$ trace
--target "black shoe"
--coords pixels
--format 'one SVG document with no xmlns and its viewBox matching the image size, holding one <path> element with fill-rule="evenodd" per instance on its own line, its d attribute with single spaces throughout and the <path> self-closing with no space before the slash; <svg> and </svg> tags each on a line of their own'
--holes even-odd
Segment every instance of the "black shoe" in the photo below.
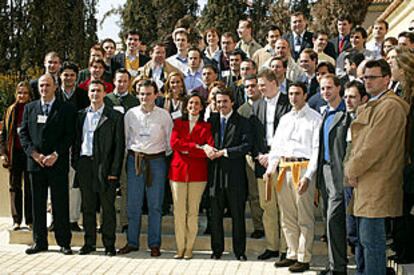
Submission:
<svg viewBox="0 0 414 275">
<path fill-rule="evenodd" d="M 265 252 L 258 256 L 258 260 L 266 260 L 271 258 L 275 258 L 279 257 L 279 251 L 273 251 L 266 249 Z"/>
<path fill-rule="evenodd" d="M 289 266 L 288 270 L 293 273 L 298 273 L 306 271 L 310 269 L 309 263 L 304 263 L 297 261 L 297 262 L 290 266 Z"/>
<path fill-rule="evenodd" d="M 245 254 L 241 254 L 243 255 L 236 256 L 236 259 L 239 261 L 247 261 L 247 258 Z"/>
<path fill-rule="evenodd" d="M 74 222 L 70 224 L 71 230 L 72 231 L 78 232 L 82 232 L 82 228 L 80 228 L 77 222 Z"/>
<path fill-rule="evenodd" d="M 73 253 L 70 247 L 71 246 L 66 246 L 68 247 L 61 247 L 59 251 L 63 254 L 66 255 L 72 255 Z"/>
<path fill-rule="evenodd" d="M 128 225 L 124 225 L 123 227 L 122 225 L 121 232 L 122 233 L 123 233 L 126 232 L 124 233 L 128 232 Z"/>
<path fill-rule="evenodd" d="M 264 237 L 265 235 L 264 230 L 254 230 L 250 236 L 251 238 L 256 239 L 260 239 Z"/>
<path fill-rule="evenodd" d="M 293 265 L 297 262 L 297 260 L 289 259 L 284 259 L 282 260 L 278 261 L 280 262 L 275 262 L 274 266 L 277 267 L 289 267 Z"/>
<path fill-rule="evenodd" d="M 211 235 L 211 229 L 208 225 L 203 233 L 203 235 Z"/>
<path fill-rule="evenodd" d="M 110 256 L 111 257 L 116 255 L 116 251 L 114 247 L 109 247 L 111 248 L 105 248 L 105 254 L 106 256 Z"/>
<path fill-rule="evenodd" d="M 86 255 L 91 253 L 92 252 L 96 251 L 96 248 L 92 246 L 86 245 L 84 245 L 79 251 L 79 255 Z"/>
<path fill-rule="evenodd" d="M 48 251 L 48 247 L 46 246 L 39 246 L 35 244 L 33 245 L 27 249 L 26 249 L 25 253 L 29 255 L 34 254 L 36 254 L 42 252 Z"/>
<path fill-rule="evenodd" d="M 217 260 L 221 259 L 222 254 L 219 254 L 213 253 L 210 258 L 213 259 Z"/>
<path fill-rule="evenodd" d="M 287 253 L 286 252 L 282 252 L 280 255 L 279 261 L 280 260 L 281 261 L 285 259 L 286 259 Z"/>
</svg>

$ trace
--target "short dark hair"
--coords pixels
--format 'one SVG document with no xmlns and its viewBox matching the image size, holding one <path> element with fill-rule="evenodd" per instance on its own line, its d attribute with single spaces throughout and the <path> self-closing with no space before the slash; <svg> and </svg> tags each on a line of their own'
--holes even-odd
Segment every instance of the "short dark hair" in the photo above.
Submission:
<svg viewBox="0 0 414 275">
<path fill-rule="evenodd" d="M 79 72 L 79 66 L 78 68 L 77 64 L 73 63 L 74 62 L 65 61 L 60 69 L 60 74 L 62 74 L 64 70 L 69 69 L 69 70 L 73 70 L 77 76 Z"/>
<path fill-rule="evenodd" d="M 189 48 L 188 53 L 191 51 L 195 51 L 199 53 L 200 59 L 204 58 L 203 57 L 202 51 L 197 47 L 193 46 Z"/>
<path fill-rule="evenodd" d="M 281 35 L 283 34 L 281 28 L 278 26 L 274 24 L 273 24 L 268 27 L 266 37 L 270 31 L 277 31 L 275 30 L 279 31 L 280 35 Z"/>
<path fill-rule="evenodd" d="M 313 35 L 313 39 L 315 39 L 315 40 L 321 35 L 326 35 L 329 39 L 329 33 L 326 31 L 322 30 L 318 30 L 314 32 Z"/>
<path fill-rule="evenodd" d="M 226 32 L 222 34 L 221 37 L 225 37 L 230 38 L 228 37 L 232 38 L 233 42 L 236 42 L 236 39 L 233 33 L 229 32 Z"/>
<path fill-rule="evenodd" d="M 307 94 L 307 85 L 305 83 L 298 81 L 296 81 L 294 82 L 289 85 L 289 90 L 292 87 L 296 87 L 301 88 L 301 89 L 303 92 L 303 94 Z"/>
<path fill-rule="evenodd" d="M 309 58 L 317 64 L 318 64 L 318 55 L 314 50 L 310 48 L 308 48 L 304 49 L 301 53 L 301 54 L 303 53 L 309 55 Z"/>
<path fill-rule="evenodd" d="M 131 75 L 128 70 L 124 68 L 119 68 L 121 69 L 117 69 L 114 75 L 114 79 L 116 76 L 116 74 L 126 74 L 128 75 L 128 79 L 131 79 Z"/>
<path fill-rule="evenodd" d="M 410 40 L 411 43 L 414 43 L 414 32 L 402 31 L 404 32 L 401 32 L 398 36 L 398 38 L 403 37 L 404 37 Z"/>
<path fill-rule="evenodd" d="M 277 57 L 274 57 L 270 60 L 269 65 L 274 61 L 276 60 L 281 61 L 284 68 L 287 69 L 288 65 L 288 61 L 286 58 L 286 60 L 280 56 L 275 56 Z"/>
<path fill-rule="evenodd" d="M 343 14 L 341 15 L 339 15 L 337 19 L 337 23 L 339 21 L 348 21 L 348 23 L 352 24 L 352 21 L 350 16 Z"/>
<path fill-rule="evenodd" d="M 113 39 L 109 38 L 107 38 L 103 40 L 102 41 L 100 44 L 103 49 L 103 47 L 104 43 L 108 43 L 106 42 L 112 43 L 116 48 L 116 43 Z"/>
<path fill-rule="evenodd" d="M 102 86 L 105 91 L 105 86 L 104 82 L 103 82 L 100 80 L 91 80 L 90 84 L 89 82 L 89 87 L 93 84 L 97 84 Z M 89 88 L 88 89 L 89 91 Z"/>
<path fill-rule="evenodd" d="M 366 39 L 368 36 L 367 31 L 363 27 L 358 25 L 357 27 L 356 25 L 356 27 L 352 29 L 350 34 L 351 36 L 355 34 L 356 33 L 360 33 L 363 38 Z"/>
<path fill-rule="evenodd" d="M 88 65 L 90 65 L 87 67 L 91 67 L 94 63 L 98 63 L 102 65 L 105 69 L 106 71 L 107 67 L 107 66 L 104 60 L 104 59 L 96 57 L 92 59 L 91 59 Z"/>
<path fill-rule="evenodd" d="M 368 95 L 365 88 L 364 84 L 357 80 L 353 80 L 348 82 L 347 82 L 344 87 L 345 90 L 351 88 L 351 87 L 355 87 L 358 91 L 362 99 L 364 96 L 368 96 Z"/>
<path fill-rule="evenodd" d="M 389 23 L 383 19 L 377 19 L 374 23 L 374 25 L 380 24 L 384 24 L 384 25 L 387 31 L 389 28 Z"/>
<path fill-rule="evenodd" d="M 129 35 L 138 35 L 140 39 L 141 37 L 141 35 L 138 30 L 129 30 L 125 33 L 124 38 L 125 39 L 127 39 Z"/>
<path fill-rule="evenodd" d="M 320 81 L 322 81 L 324 79 L 331 79 L 336 87 L 341 87 L 341 83 L 339 79 L 339 77 L 334 74 L 325 74 L 327 75 L 323 75 Z"/>
<path fill-rule="evenodd" d="M 246 75 L 244 78 L 244 81 L 249 80 L 254 80 L 252 79 L 257 80 L 257 75 L 253 74 L 248 74 L 250 75 Z"/>
<path fill-rule="evenodd" d="M 257 66 L 255 61 L 249 58 L 246 58 L 241 61 L 243 62 L 249 62 L 255 70 L 257 70 Z"/>
<path fill-rule="evenodd" d="M 365 58 L 364 54 L 356 52 L 352 52 L 352 50 L 350 53 L 345 55 L 344 60 L 346 60 L 348 59 L 350 64 L 354 64 L 358 67 L 359 65 Z"/>
<path fill-rule="evenodd" d="M 240 55 L 240 56 L 243 61 L 246 59 L 246 55 L 245 54 L 241 49 L 237 48 L 235 49 L 229 54 L 229 58 L 231 56 Z"/>
<path fill-rule="evenodd" d="M 139 87 L 138 92 L 141 87 L 153 87 L 155 95 L 156 93 L 157 95 L 159 91 L 157 86 L 155 82 L 153 80 L 149 80 L 150 79 L 146 80 L 143 80 L 142 83 L 139 84 Z"/>
<path fill-rule="evenodd" d="M 229 88 L 225 87 L 227 88 L 222 89 L 218 88 L 216 93 L 214 97 L 216 101 L 217 95 L 219 95 L 229 96 L 231 102 L 234 102 L 234 98 L 233 91 Z"/>
<path fill-rule="evenodd" d="M 212 64 L 208 64 L 204 65 L 204 66 L 202 70 L 206 69 L 210 69 L 214 71 L 217 76 L 218 74 L 218 70 L 217 66 L 216 66 Z"/>
<path fill-rule="evenodd" d="M 184 120 L 189 120 L 189 115 L 187 110 L 187 106 L 190 99 L 194 97 L 198 97 L 200 100 L 202 108 L 203 107 L 199 115 L 198 121 L 204 121 L 205 102 L 205 101 L 202 96 L 198 93 L 196 92 L 192 92 L 191 94 L 184 97 L 182 107 L 182 115 L 181 119 Z"/>
<path fill-rule="evenodd" d="M 377 60 L 371 60 L 367 61 L 364 67 L 364 73 L 367 68 L 373 68 L 378 67 L 382 70 L 381 71 L 382 76 L 387 76 L 391 77 L 391 71 L 390 66 L 387 61 L 384 60 L 384 59 L 381 59 Z"/>
<path fill-rule="evenodd" d="M 329 62 L 325 61 L 321 61 L 317 66 L 316 71 L 317 71 L 322 67 L 327 67 L 329 73 L 334 74 L 335 74 L 335 69 L 334 65 Z"/>
</svg>

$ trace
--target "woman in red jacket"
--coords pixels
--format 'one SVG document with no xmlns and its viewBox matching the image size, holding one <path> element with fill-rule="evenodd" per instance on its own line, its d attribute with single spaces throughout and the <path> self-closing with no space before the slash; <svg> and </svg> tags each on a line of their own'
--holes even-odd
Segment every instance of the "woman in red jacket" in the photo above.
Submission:
<svg viewBox="0 0 414 275">
<path fill-rule="evenodd" d="M 174 126 L 171 137 L 171 146 L 174 151 L 169 172 L 169 177 L 172 191 L 174 207 L 175 229 L 177 248 L 177 253 L 174 258 L 179 259 L 183 258 L 188 259 L 192 259 L 192 250 L 196 237 L 198 229 L 198 217 L 200 201 L 207 182 L 207 157 L 203 149 L 203 145 L 214 145 L 209 123 L 203 121 L 204 116 L 203 112 L 204 108 L 203 100 L 200 95 L 194 93 L 184 101 L 182 113 L 182 118 L 174 120 Z"/>
</svg>

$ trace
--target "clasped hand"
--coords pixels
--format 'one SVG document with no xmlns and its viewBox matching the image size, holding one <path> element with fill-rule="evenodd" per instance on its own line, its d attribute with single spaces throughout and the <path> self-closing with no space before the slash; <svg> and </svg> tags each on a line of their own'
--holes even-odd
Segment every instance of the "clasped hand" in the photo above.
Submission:
<svg viewBox="0 0 414 275">
<path fill-rule="evenodd" d="M 205 153 L 209 159 L 213 160 L 220 157 L 224 156 L 224 150 L 218 150 L 218 149 L 213 147 L 209 145 L 205 145 L 203 148 L 203 149 Z"/>
</svg>

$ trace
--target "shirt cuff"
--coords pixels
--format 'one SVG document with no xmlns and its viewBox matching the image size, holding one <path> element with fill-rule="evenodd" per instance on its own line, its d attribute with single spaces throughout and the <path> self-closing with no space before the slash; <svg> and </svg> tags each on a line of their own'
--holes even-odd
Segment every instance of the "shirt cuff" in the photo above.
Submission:
<svg viewBox="0 0 414 275">
<path fill-rule="evenodd" d="M 227 149 L 223 149 L 224 153 L 224 157 L 228 158 L 228 154 Z"/>
</svg>

